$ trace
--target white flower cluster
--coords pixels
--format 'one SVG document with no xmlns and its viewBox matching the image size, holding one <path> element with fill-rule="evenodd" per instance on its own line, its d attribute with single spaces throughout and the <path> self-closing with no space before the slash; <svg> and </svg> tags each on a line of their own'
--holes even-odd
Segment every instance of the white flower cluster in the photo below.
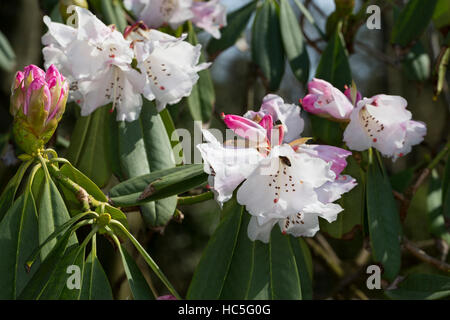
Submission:
<svg viewBox="0 0 450 320">
<path fill-rule="evenodd" d="M 141 25 L 130 27 L 125 31 L 126 37 L 112 26 L 107 26 L 88 10 L 76 7 L 76 14 L 77 27 L 73 27 L 64 24 L 52 22 L 48 15 L 43 18 L 49 30 L 42 38 L 44 46 L 43 53 L 46 67 L 54 64 L 69 81 L 71 90 L 69 99 L 78 103 L 83 116 L 89 115 L 96 109 L 109 103 L 117 110 L 117 121 L 135 121 L 139 116 L 142 105 L 142 95 L 149 100 L 155 100 L 159 111 L 167 105 L 179 102 L 182 98 L 190 95 L 192 88 L 198 80 L 197 72 L 208 67 L 208 63 L 198 64 L 201 49 L 201 45 L 193 46 L 184 40 L 186 35 L 176 38 L 156 30 L 149 30 Z M 133 67 L 133 62 L 137 62 L 137 68 Z"/>
</svg>

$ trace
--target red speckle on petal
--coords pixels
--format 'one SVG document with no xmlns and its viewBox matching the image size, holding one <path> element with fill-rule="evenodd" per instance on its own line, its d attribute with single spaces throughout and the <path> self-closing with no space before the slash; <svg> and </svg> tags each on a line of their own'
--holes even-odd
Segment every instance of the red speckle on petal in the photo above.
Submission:
<svg viewBox="0 0 450 320">
<path fill-rule="evenodd" d="M 79 104 L 81 103 L 81 100 L 76 100 L 76 103 Z"/>
<path fill-rule="evenodd" d="M 346 176 L 342 176 L 342 179 L 345 180 L 348 178 Z"/>
<path fill-rule="evenodd" d="M 112 107 L 109 111 L 109 113 L 113 113 L 114 109 Z"/>
<path fill-rule="evenodd" d="M 223 111 L 220 115 L 221 119 L 224 119 L 225 117 L 225 115 Z"/>
<path fill-rule="evenodd" d="M 373 138 L 373 142 L 377 142 L 377 138 Z"/>
<path fill-rule="evenodd" d="M 402 153 L 399 153 L 398 156 L 401 157 L 405 154 Z"/>
<path fill-rule="evenodd" d="M 278 201 L 278 199 L 276 198 L 272 201 L 275 203 L 279 202 Z"/>
<path fill-rule="evenodd" d="M 284 229 L 282 232 L 283 235 L 286 235 L 286 231 Z"/>
<path fill-rule="evenodd" d="M 302 99 L 301 98 L 298 100 L 301 105 L 302 103 Z"/>
<path fill-rule="evenodd" d="M 160 90 L 165 90 L 165 87 L 164 86 L 160 86 Z"/>
<path fill-rule="evenodd" d="M 208 184 L 204 187 L 209 190 L 211 188 L 209 184 Z"/>
<path fill-rule="evenodd" d="M 115 58 L 115 54 L 112 54 L 108 56 L 111 58 Z"/>
</svg>

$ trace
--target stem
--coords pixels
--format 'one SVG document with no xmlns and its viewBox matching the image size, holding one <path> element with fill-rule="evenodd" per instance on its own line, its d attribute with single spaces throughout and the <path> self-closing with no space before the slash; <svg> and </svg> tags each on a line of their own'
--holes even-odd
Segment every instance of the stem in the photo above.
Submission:
<svg viewBox="0 0 450 320">
<path fill-rule="evenodd" d="M 182 300 L 181 296 L 180 296 L 159 267 L 150 256 L 138 241 L 134 237 L 119 221 L 112 219 L 110 222 L 110 224 L 117 226 L 121 231 L 125 233 L 142 256 L 146 262 L 154 272 L 160 279 L 169 290 L 171 294 L 177 298 L 178 300 Z"/>
<path fill-rule="evenodd" d="M 211 191 L 209 191 L 198 195 L 181 197 L 178 197 L 178 205 L 189 205 L 198 203 L 212 199 L 213 199 L 214 195 L 215 194 Z"/>
<path fill-rule="evenodd" d="M 432 170 L 442 159 L 446 155 L 450 148 L 450 139 L 443 148 L 430 163 L 427 167 L 430 170 Z"/>
<path fill-rule="evenodd" d="M 76 183 L 69 178 L 62 174 L 58 168 L 51 164 L 47 167 L 51 175 L 72 192 L 75 194 L 77 199 L 81 202 L 83 211 L 90 211 L 90 201 L 92 197 L 88 194 L 86 190 Z"/>
<path fill-rule="evenodd" d="M 117 247 L 121 255 L 124 256 L 122 247 L 120 242 L 116 235 L 111 231 L 108 231 L 108 233 L 113 240 Z M 155 298 L 156 298 L 159 296 L 153 285 L 150 285 L 150 283 L 148 283 L 150 289 Z"/>
<path fill-rule="evenodd" d="M 441 261 L 435 258 L 430 256 L 425 252 L 417 247 L 410 241 L 406 238 L 404 236 L 403 243 L 404 247 L 413 255 L 420 260 L 433 266 L 440 270 L 444 271 L 445 272 L 450 272 L 450 265 L 443 261 Z"/>
</svg>

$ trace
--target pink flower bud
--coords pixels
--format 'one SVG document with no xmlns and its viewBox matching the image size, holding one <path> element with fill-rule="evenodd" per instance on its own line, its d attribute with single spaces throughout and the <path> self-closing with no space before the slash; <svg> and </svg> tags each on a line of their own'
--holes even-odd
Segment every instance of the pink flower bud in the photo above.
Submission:
<svg viewBox="0 0 450 320">
<path fill-rule="evenodd" d="M 266 131 L 263 126 L 249 119 L 240 116 L 234 115 L 224 115 L 224 121 L 228 128 L 234 131 L 238 135 L 244 138 L 261 143 L 266 142 Z"/>
<path fill-rule="evenodd" d="M 64 111 L 69 91 L 68 84 L 56 68 L 52 64 L 46 72 L 34 65 L 30 65 L 17 73 L 12 85 L 10 113 L 15 117 L 13 132 L 17 143 L 23 150 L 29 153 L 33 153 L 38 148 L 42 148 L 45 143 L 50 139 Z"/>
<path fill-rule="evenodd" d="M 311 113 L 326 117 L 332 117 L 338 119 L 348 119 L 349 116 L 353 109 L 353 105 L 343 93 L 326 81 L 314 78 L 308 85 L 309 94 L 304 97 L 302 101 L 302 104 L 305 110 Z"/>
</svg>

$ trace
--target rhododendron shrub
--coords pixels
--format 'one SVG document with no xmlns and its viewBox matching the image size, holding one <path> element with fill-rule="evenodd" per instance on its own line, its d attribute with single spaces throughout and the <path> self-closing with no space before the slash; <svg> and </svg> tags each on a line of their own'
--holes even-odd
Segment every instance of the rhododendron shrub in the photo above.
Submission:
<svg viewBox="0 0 450 320">
<path fill-rule="evenodd" d="M 353 1 L 335 1 L 332 7 L 320 1 L 254 0 L 243 2 L 227 0 L 138 0 L 66 1 L 35 1 L 38 24 L 26 34 L 40 34 L 26 46 L 39 46 L 36 57 L 25 56 L 6 39 L 14 32 L 0 33 L 0 67 L 5 70 L 4 112 L 0 134 L 0 299 L 75 300 L 119 299 L 158 300 L 210 299 L 436 299 L 449 297 L 450 275 L 450 175 L 448 129 L 448 87 L 446 76 L 448 57 L 448 7 L 441 1 L 410 0 L 402 7 L 390 2 L 382 8 L 382 14 L 397 14 L 395 20 L 385 18 L 380 32 L 366 13 L 369 1 L 356 8 Z M 76 285 L 70 283 L 69 270 L 81 270 Z"/>
</svg>

